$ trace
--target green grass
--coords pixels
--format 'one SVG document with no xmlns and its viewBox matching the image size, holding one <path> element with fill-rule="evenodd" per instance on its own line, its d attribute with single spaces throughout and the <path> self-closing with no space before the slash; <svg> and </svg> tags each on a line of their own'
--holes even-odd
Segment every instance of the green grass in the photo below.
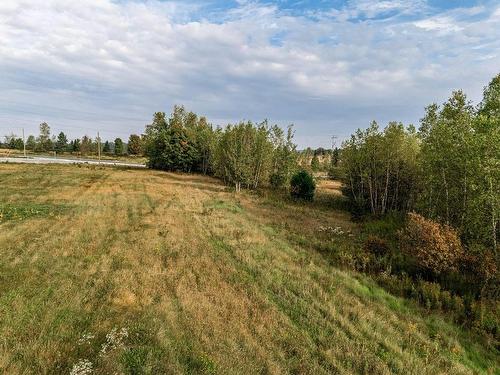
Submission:
<svg viewBox="0 0 500 375">
<path fill-rule="evenodd" d="M 204 207 L 206 210 L 206 214 L 212 213 L 215 210 L 224 210 L 233 213 L 238 213 L 242 212 L 242 208 L 240 204 L 238 202 L 234 202 L 230 200 L 216 199 L 215 200 L 211 200 L 207 201 L 204 203 Z"/>
<path fill-rule="evenodd" d="M 180 373 L 195 374 L 279 374 L 284 373 L 307 374 L 463 374 L 498 373 L 498 351 L 437 314 L 431 314 L 407 301 L 390 295 L 367 276 L 342 270 L 331 260 L 330 251 L 345 252 L 355 249 L 363 235 L 345 212 L 318 204 L 331 199 L 320 190 L 318 202 L 310 205 L 274 198 L 245 193 L 235 195 L 211 178 L 149 171 L 67 166 L 37 166 L 8 164 L 0 166 L 0 201 L 4 211 L 16 219 L 0 221 L 0 372 L 11 374 L 68 374 L 80 361 L 91 361 L 95 374 L 146 374 Z M 344 234 L 335 235 L 319 227 L 343 228 Z"/>
<path fill-rule="evenodd" d="M 22 220 L 31 218 L 54 217 L 63 213 L 66 211 L 67 207 L 62 205 L 46 204 L 41 204 L 21 203 L 16 205 L 8 204 L 4 205 L 0 204 L 0 223 L 8 221 Z"/>
</svg>

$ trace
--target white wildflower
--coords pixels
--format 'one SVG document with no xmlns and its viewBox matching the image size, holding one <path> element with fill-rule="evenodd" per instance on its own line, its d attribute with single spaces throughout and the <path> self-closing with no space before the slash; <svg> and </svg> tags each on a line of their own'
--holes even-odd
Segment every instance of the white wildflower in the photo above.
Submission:
<svg viewBox="0 0 500 375">
<path fill-rule="evenodd" d="M 319 226 L 318 231 L 323 232 L 325 232 L 335 236 L 339 236 L 344 234 L 344 233 L 343 229 L 339 226 L 335 227 L 329 226 Z"/>
<path fill-rule="evenodd" d="M 90 344 L 92 339 L 94 339 L 95 336 L 93 334 L 89 333 L 85 333 L 79 338 L 78 343 L 78 345 Z"/>
<path fill-rule="evenodd" d="M 336 227 L 332 230 L 332 234 L 336 235 L 340 235 L 344 234 L 344 232 L 341 227 L 338 226 Z"/>
<path fill-rule="evenodd" d="M 117 328 L 113 328 L 110 333 L 106 334 L 106 342 L 101 345 L 100 355 L 103 356 L 108 352 L 117 348 L 121 347 L 125 344 L 123 343 L 124 339 L 128 337 L 128 331 L 125 327 L 118 330 Z"/>
<path fill-rule="evenodd" d="M 70 372 L 70 375 L 88 375 L 92 373 L 93 371 L 93 366 L 92 362 L 86 359 L 82 359 L 84 360 L 80 360 L 75 364 L 74 364 Z"/>
</svg>

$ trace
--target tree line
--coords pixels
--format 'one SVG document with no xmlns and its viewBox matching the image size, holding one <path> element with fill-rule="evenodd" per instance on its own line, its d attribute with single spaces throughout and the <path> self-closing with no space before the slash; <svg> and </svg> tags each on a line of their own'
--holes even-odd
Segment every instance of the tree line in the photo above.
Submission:
<svg viewBox="0 0 500 375">
<path fill-rule="evenodd" d="M 362 226 L 369 235 L 364 239 L 363 251 L 355 255 L 357 268 L 372 274 L 373 278 L 395 294 L 414 299 L 426 307 L 446 311 L 458 322 L 486 334 L 497 346 L 500 339 L 500 314 L 498 300 L 500 289 L 500 258 L 498 253 L 500 204 L 500 73 L 485 87 L 481 102 L 474 106 L 462 90 L 454 91 L 445 103 L 428 105 L 418 127 L 390 121 L 382 130 L 375 121 L 366 130 L 359 129 L 342 145 L 337 172 L 343 180 L 343 191 L 353 216 L 366 224 Z"/>
<path fill-rule="evenodd" d="M 301 167 L 312 172 L 328 172 L 332 178 L 336 178 L 336 169 L 338 168 L 338 164 L 340 160 L 340 148 L 334 147 L 331 149 L 326 149 L 322 147 L 314 149 L 307 147 L 306 149 L 299 151 L 298 162 Z"/>
<path fill-rule="evenodd" d="M 264 186 L 283 187 L 289 182 L 292 175 L 297 169 L 297 157 L 296 146 L 293 142 L 293 129 L 291 125 L 285 130 L 276 125 L 269 125 L 267 120 L 257 124 L 250 121 L 230 124 L 225 127 L 214 127 L 204 117 L 188 111 L 182 106 L 175 106 L 172 113 L 168 118 L 164 112 L 155 113 L 151 124 L 146 126 L 145 135 L 145 154 L 148 158 L 148 167 L 171 171 L 196 172 L 216 176 L 239 192 L 242 188 L 255 189 Z"/>
<path fill-rule="evenodd" d="M 463 91 L 455 91 L 443 105 L 432 104 L 427 107 L 418 129 L 412 125 L 406 126 L 397 122 L 391 122 L 382 131 L 374 121 L 367 130 L 358 130 L 342 145 L 341 162 L 343 172 L 344 192 L 349 199 L 352 211 L 357 215 L 370 214 L 380 216 L 392 211 L 403 212 L 415 211 L 428 218 L 436 220 L 457 229 L 466 243 L 479 243 L 496 251 L 498 246 L 500 206 L 500 75 L 497 75 L 484 90 L 483 100 L 474 107 Z"/>
<path fill-rule="evenodd" d="M 59 132 L 57 136 L 51 134 L 51 128 L 45 121 L 39 125 L 39 136 L 29 135 L 24 143 L 23 138 L 13 134 L 4 137 L 4 142 L 0 142 L 0 148 L 4 148 L 16 150 L 23 150 L 25 147 L 27 151 L 39 153 L 55 152 L 59 154 L 68 153 L 83 155 L 98 155 L 100 145 L 101 154 L 120 156 L 123 155 L 135 155 L 140 156 L 144 154 L 144 136 L 135 134 L 130 135 L 127 144 L 120 138 L 115 138 L 113 141 L 103 140 L 97 137 L 92 138 L 85 134 L 82 138 L 77 138 L 70 140 L 64 132 Z"/>
</svg>

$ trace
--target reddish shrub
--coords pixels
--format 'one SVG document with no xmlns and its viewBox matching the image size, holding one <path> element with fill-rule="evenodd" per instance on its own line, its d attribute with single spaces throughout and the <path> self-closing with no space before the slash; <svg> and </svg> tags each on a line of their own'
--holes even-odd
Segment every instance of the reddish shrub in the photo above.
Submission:
<svg viewBox="0 0 500 375">
<path fill-rule="evenodd" d="M 425 218 L 415 213 L 408 214 L 408 221 L 406 226 L 401 233 L 401 247 L 403 251 L 415 259 L 418 266 L 436 274 L 441 274 L 456 269 L 458 261 L 463 254 L 463 249 L 460 240 L 456 231 L 450 227 Z"/>
</svg>

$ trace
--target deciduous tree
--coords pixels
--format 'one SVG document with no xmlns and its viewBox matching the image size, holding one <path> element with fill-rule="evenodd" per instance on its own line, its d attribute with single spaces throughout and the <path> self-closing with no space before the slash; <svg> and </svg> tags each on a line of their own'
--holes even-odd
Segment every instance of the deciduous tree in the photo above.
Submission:
<svg viewBox="0 0 500 375">
<path fill-rule="evenodd" d="M 133 134 L 131 134 L 129 138 L 128 145 L 128 153 L 132 155 L 141 155 L 143 151 L 142 139 L 139 135 Z"/>
<path fill-rule="evenodd" d="M 50 137 L 50 127 L 46 122 L 42 122 L 39 127 L 40 131 L 39 136 L 37 142 L 37 150 L 42 151 L 51 151 L 53 147 L 53 145 L 52 141 Z"/>
</svg>

